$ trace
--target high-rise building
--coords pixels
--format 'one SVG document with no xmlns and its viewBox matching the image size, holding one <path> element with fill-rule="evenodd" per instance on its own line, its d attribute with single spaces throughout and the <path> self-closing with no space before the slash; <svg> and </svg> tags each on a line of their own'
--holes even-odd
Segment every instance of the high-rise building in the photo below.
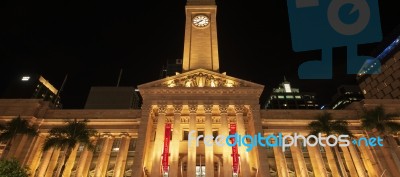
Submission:
<svg viewBox="0 0 400 177">
<path fill-rule="evenodd" d="M 361 70 L 357 78 L 360 87 L 366 99 L 400 99 L 400 35 L 387 45 L 387 47 L 375 58 L 377 59 L 367 62 Z M 375 61 L 381 62 L 380 73 L 376 74 L 365 74 L 369 71 L 380 67 L 378 66 Z"/>
<path fill-rule="evenodd" d="M 360 86 L 352 85 L 342 85 L 337 88 L 337 93 L 332 97 L 332 101 L 329 105 L 329 108 L 332 109 L 343 109 L 347 106 L 354 102 L 358 102 L 364 99 L 364 97 L 359 87 Z"/>
<path fill-rule="evenodd" d="M 214 0 L 188 0 L 186 8 L 186 23 L 184 52 L 182 73 L 137 86 L 144 101 L 140 109 L 49 109 L 48 103 L 40 100 L 10 99 L 0 99 L 0 122 L 5 122 L 19 115 L 39 129 L 39 135 L 35 137 L 24 135 L 17 135 L 11 144 L 8 153 L 0 153 L 2 157 L 16 159 L 31 170 L 31 176 L 40 177 L 61 176 L 56 174 L 64 168 L 63 177 L 112 177 L 267 177 L 290 177 L 294 176 L 309 177 L 349 176 L 356 177 L 400 176 L 400 159 L 398 134 L 385 135 L 385 148 L 357 142 L 373 135 L 364 130 L 360 123 L 361 111 L 381 105 L 390 113 L 396 113 L 400 108 L 400 100 L 364 100 L 353 106 L 354 109 L 340 110 L 312 110 L 260 109 L 259 100 L 265 86 L 219 73 L 219 64 L 216 27 L 216 6 Z M 64 167 L 62 163 L 65 152 L 64 148 L 52 148 L 46 151 L 41 150 L 50 129 L 62 125 L 63 120 L 88 119 L 90 128 L 96 129 L 99 135 L 91 138 L 95 144 L 94 151 L 81 144 L 75 147 L 69 155 Z M 346 120 L 353 135 L 353 141 L 330 147 L 326 144 L 337 142 L 331 135 L 318 140 L 310 135 L 309 123 L 325 113 L 330 113 L 333 120 Z M 296 91 L 287 81 L 277 91 L 287 96 Z M 288 135 L 299 134 L 297 142 Z M 300 5 L 316 3 L 301 0 Z M 287 147 L 280 147 L 282 143 L 292 144 Z M 379 143 L 376 138 L 368 142 Z M 308 146 L 301 145 L 307 141 Z M 234 136 L 228 139 L 229 134 Z"/>
<path fill-rule="evenodd" d="M 85 106 L 85 109 L 139 109 L 141 101 L 140 95 L 138 90 L 133 87 L 91 87 Z"/>
<path fill-rule="evenodd" d="M 316 98 L 315 100 L 316 95 L 315 93 L 307 92 L 302 92 L 297 88 L 292 88 L 290 82 L 288 82 L 285 77 L 284 82 L 283 82 L 276 88 L 273 89 L 271 94 L 266 102 L 265 107 L 267 109 L 318 109 L 318 105 L 316 102 Z"/>
<path fill-rule="evenodd" d="M 43 99 L 44 101 L 48 101 L 60 107 L 61 106 L 60 101 L 59 95 L 57 95 L 58 91 L 51 83 L 42 76 L 37 74 L 26 74 L 12 80 L 3 94 L 1 98 L 14 99 Z"/>
</svg>

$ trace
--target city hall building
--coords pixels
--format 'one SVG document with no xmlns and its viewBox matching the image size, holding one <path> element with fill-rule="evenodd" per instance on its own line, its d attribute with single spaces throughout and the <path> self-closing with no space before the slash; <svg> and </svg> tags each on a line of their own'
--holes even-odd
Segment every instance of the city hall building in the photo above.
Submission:
<svg viewBox="0 0 400 177">
<path fill-rule="evenodd" d="M 29 168 L 33 177 L 52 177 L 57 171 L 62 162 L 63 150 L 53 149 L 43 152 L 42 145 L 51 128 L 63 125 L 67 119 L 89 120 L 89 126 L 100 133 L 94 138 L 97 147 L 92 151 L 80 145 L 74 148 L 67 162 L 63 176 L 68 177 L 220 177 L 315 177 L 345 176 L 350 177 L 400 177 L 400 159 L 399 139 L 396 135 L 384 137 L 384 147 L 358 146 L 351 144 L 345 147 L 340 147 L 335 152 L 330 148 L 319 146 L 311 147 L 293 146 L 285 148 L 256 146 L 249 152 L 246 146 L 221 146 L 215 145 L 218 139 L 214 140 L 214 146 L 206 146 L 212 139 L 197 139 L 198 136 L 226 136 L 236 133 L 240 135 L 260 135 L 267 136 L 273 134 L 292 135 L 296 133 L 305 136 L 309 135 L 308 124 L 325 112 L 330 112 L 334 120 L 348 120 L 350 129 L 358 139 L 366 136 L 360 121 L 363 109 L 371 109 L 382 104 L 388 113 L 400 113 L 400 99 L 382 100 L 365 100 L 353 103 L 346 110 L 288 110 L 260 109 L 259 100 L 265 86 L 219 73 L 219 66 L 216 15 L 217 8 L 213 0 L 188 0 L 186 8 L 186 24 L 182 73 L 152 82 L 143 84 L 138 87 L 144 102 L 140 109 L 83 109 L 79 110 L 53 109 L 50 102 L 39 99 L 0 99 L 0 122 L 4 123 L 18 116 L 28 120 L 39 129 L 40 135 L 33 137 L 18 134 L 7 153 L 1 156 L 9 158 L 14 157 Z"/>
</svg>

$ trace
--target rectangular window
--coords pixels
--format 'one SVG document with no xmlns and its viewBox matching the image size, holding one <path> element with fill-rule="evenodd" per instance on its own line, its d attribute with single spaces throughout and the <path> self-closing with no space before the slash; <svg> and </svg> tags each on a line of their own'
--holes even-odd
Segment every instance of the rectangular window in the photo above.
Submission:
<svg viewBox="0 0 400 177">
<path fill-rule="evenodd" d="M 291 95 L 287 95 L 286 98 L 289 99 L 293 99 L 295 98 Z"/>
<path fill-rule="evenodd" d="M 203 138 L 198 139 L 201 141 L 205 140 L 204 139 L 204 131 L 202 130 L 203 131 L 198 131 L 198 136 L 203 135 Z"/>
<path fill-rule="evenodd" d="M 119 151 L 119 149 L 121 142 L 121 138 L 116 138 L 118 139 L 114 139 L 113 146 L 112 147 L 112 151 Z"/>
<path fill-rule="evenodd" d="M 286 98 L 282 95 L 279 95 L 278 98 L 279 99 L 283 99 Z"/>
<path fill-rule="evenodd" d="M 301 99 L 301 96 L 295 96 L 296 99 Z"/>
<path fill-rule="evenodd" d="M 186 141 L 188 140 L 189 132 L 188 130 L 184 130 L 183 133 L 183 140 Z"/>
<path fill-rule="evenodd" d="M 214 138 L 214 139 L 219 135 L 219 131 L 217 130 L 213 130 L 212 134 Z"/>
<path fill-rule="evenodd" d="M 100 152 L 103 146 L 104 139 L 102 138 L 103 139 L 99 139 L 96 144 L 95 151 L 96 152 Z"/>
<path fill-rule="evenodd" d="M 132 138 L 130 141 L 128 151 L 131 151 L 129 152 L 134 151 L 135 151 L 136 147 L 136 140 L 138 139 Z"/>
</svg>

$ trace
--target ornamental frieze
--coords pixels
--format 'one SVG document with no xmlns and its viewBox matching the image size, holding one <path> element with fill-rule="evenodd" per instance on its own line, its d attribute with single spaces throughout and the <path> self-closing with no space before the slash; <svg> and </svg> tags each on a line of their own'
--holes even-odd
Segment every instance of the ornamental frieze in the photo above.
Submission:
<svg viewBox="0 0 400 177">
<path fill-rule="evenodd" d="M 165 82 L 160 85 L 162 85 L 168 87 L 241 87 L 245 86 L 243 83 L 224 78 L 209 74 L 203 73 L 199 72 L 201 73 L 192 74 L 182 78 L 176 78 Z"/>
</svg>

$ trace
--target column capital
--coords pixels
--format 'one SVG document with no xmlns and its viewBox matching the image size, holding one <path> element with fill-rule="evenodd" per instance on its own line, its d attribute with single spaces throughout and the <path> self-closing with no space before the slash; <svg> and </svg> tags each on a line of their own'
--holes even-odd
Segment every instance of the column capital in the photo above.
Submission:
<svg viewBox="0 0 400 177">
<path fill-rule="evenodd" d="M 190 113 L 196 113 L 198 108 L 198 105 L 196 104 L 189 104 L 189 109 Z"/>
<path fill-rule="evenodd" d="M 207 114 L 211 114 L 212 113 L 213 105 L 211 104 L 204 104 L 204 107 L 203 105 L 205 113 Z"/>
<path fill-rule="evenodd" d="M 165 104 L 159 104 L 157 105 L 158 109 L 158 113 L 161 114 L 165 114 L 167 109 L 167 105 Z"/>
<path fill-rule="evenodd" d="M 120 138 L 130 137 L 129 134 L 130 133 L 125 132 L 123 133 L 122 133 L 118 136 L 120 136 Z"/>
<path fill-rule="evenodd" d="M 108 132 L 106 132 L 100 135 L 102 138 L 113 138 L 112 134 Z"/>
<path fill-rule="evenodd" d="M 220 104 L 219 107 L 219 111 L 224 114 L 226 114 L 228 110 L 229 105 L 227 104 Z"/>
<path fill-rule="evenodd" d="M 244 105 L 235 105 L 234 108 L 236 113 L 238 114 L 239 113 L 243 113 L 245 109 Z"/>
<path fill-rule="evenodd" d="M 183 110 L 183 106 L 182 103 L 174 103 L 173 107 L 175 115 L 176 114 L 181 114 L 182 110 Z"/>
</svg>

